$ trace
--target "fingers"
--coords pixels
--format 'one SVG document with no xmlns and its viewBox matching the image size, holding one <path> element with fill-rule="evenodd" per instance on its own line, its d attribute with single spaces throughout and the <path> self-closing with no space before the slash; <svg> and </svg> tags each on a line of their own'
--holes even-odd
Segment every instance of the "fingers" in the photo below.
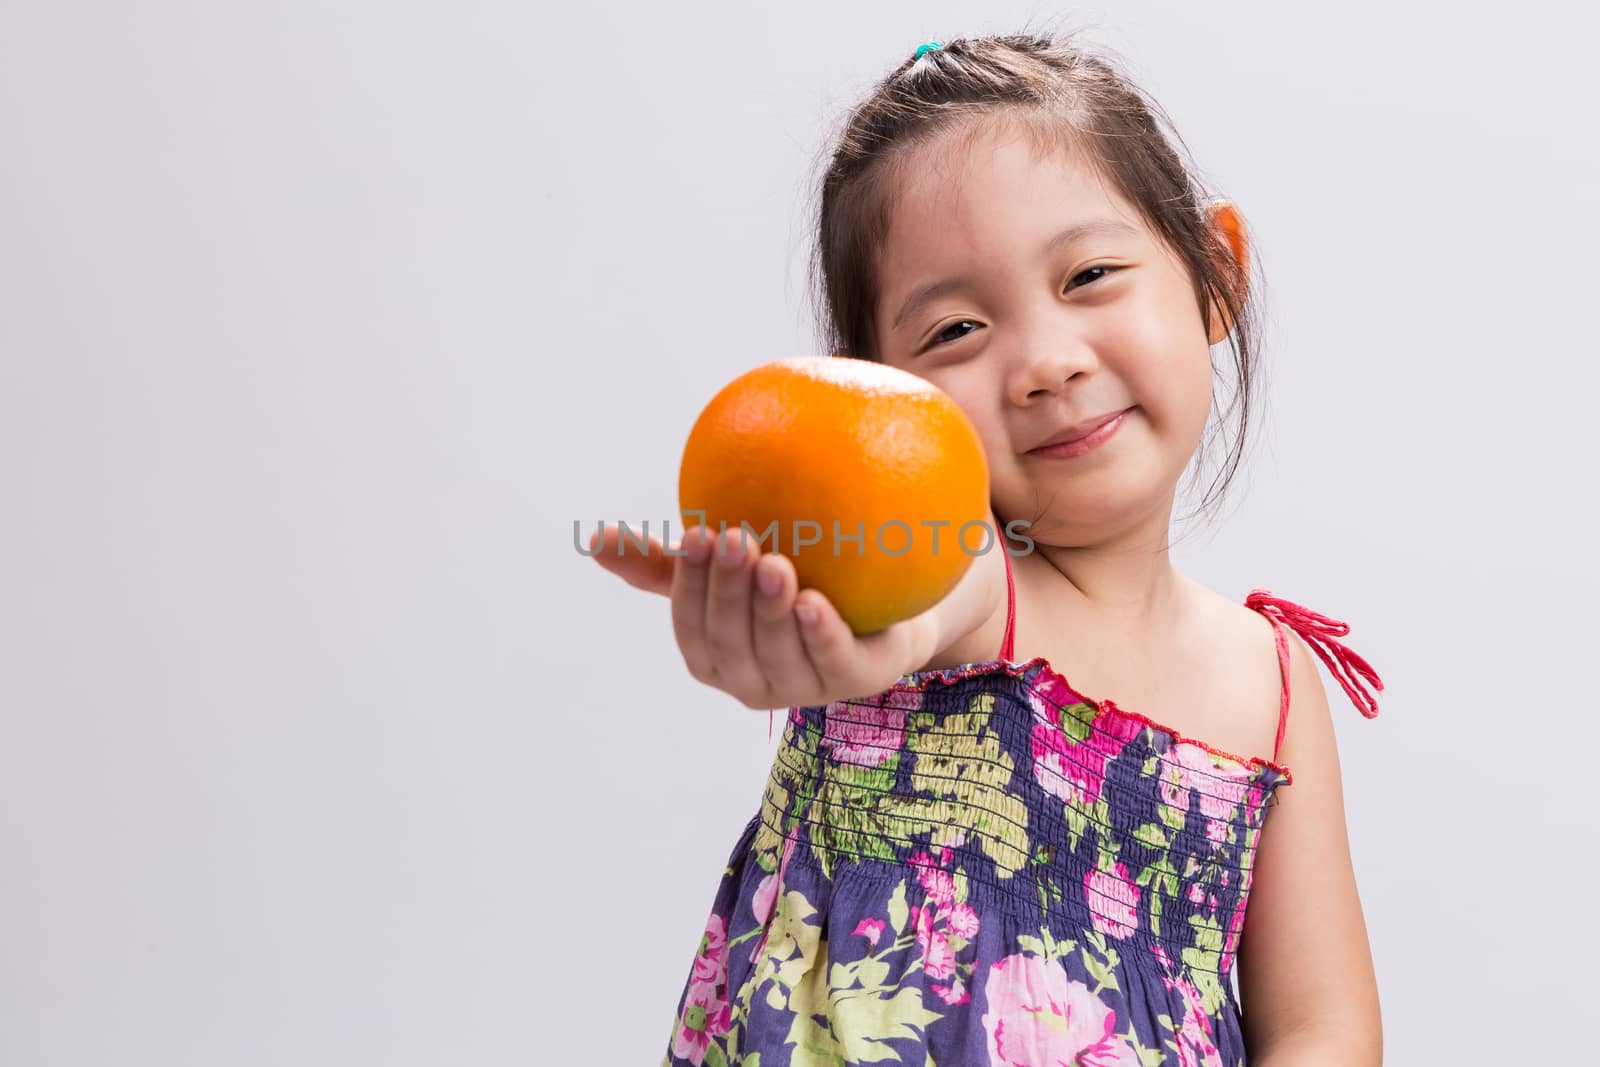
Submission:
<svg viewBox="0 0 1600 1067">
<path fill-rule="evenodd" d="M 814 589 L 799 590 L 794 562 L 780 553 L 762 553 L 756 540 L 738 530 L 726 530 L 721 535 L 698 526 L 686 531 L 669 586 L 674 632 L 690 674 L 697 680 L 725 691 L 753 710 L 816 704 L 852 696 L 878 693 L 897 680 L 915 642 L 908 623 L 900 623 L 859 638 L 824 594 Z M 761 577 L 772 579 L 770 592 L 758 585 Z M 806 608 L 815 616 L 809 623 L 800 618 Z"/>
<path fill-rule="evenodd" d="M 778 552 L 760 555 L 755 565 L 753 619 L 755 655 L 774 693 L 823 692 L 822 680 L 809 658 L 794 607 L 798 586 L 798 576 L 791 560 Z M 774 697 L 765 707 L 787 706 L 787 701 Z M 770 590 L 762 586 L 764 577 L 771 584 Z"/>
<path fill-rule="evenodd" d="M 832 603 L 817 590 L 802 590 L 796 601 L 797 619 L 802 606 L 809 606 L 815 613 L 815 622 L 799 621 L 799 629 L 809 662 L 813 665 L 822 691 L 830 693 L 866 694 L 874 690 L 862 676 L 864 644 L 876 634 L 865 639 L 857 637 Z"/>
<path fill-rule="evenodd" d="M 616 526 L 599 529 L 589 539 L 589 550 L 594 559 L 603 567 L 638 588 L 661 595 L 670 595 L 674 568 L 674 559 L 666 554 L 665 547 L 659 538 L 652 536 L 647 538 L 645 550 L 642 554 L 635 533 L 624 537 Z"/>
<path fill-rule="evenodd" d="M 903 620 L 873 633 L 857 635 L 825 596 L 814 590 L 802 591 L 796 602 L 814 606 L 817 618 L 813 624 L 800 624 L 808 659 L 815 668 L 826 701 L 851 700 L 880 694 L 901 679 L 907 663 L 915 663 L 919 623 L 915 620 Z"/>
<path fill-rule="evenodd" d="M 670 586 L 671 616 L 675 636 L 691 676 L 706 684 L 717 684 L 715 661 L 707 642 L 707 593 L 709 586 L 708 559 L 712 550 L 711 534 L 697 525 L 686 531 L 681 547 L 684 555 L 677 557 Z"/>
<path fill-rule="evenodd" d="M 719 538 L 711 560 L 705 569 L 709 570 L 705 631 L 706 642 L 721 686 L 748 703 L 765 699 L 769 684 L 761 664 L 756 661 L 752 620 L 752 571 L 759 548 L 742 529 L 729 529 Z"/>
</svg>

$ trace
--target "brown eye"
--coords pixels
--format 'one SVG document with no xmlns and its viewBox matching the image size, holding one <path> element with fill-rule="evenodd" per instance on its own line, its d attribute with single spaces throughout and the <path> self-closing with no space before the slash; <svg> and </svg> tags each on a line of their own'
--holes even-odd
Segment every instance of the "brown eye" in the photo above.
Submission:
<svg viewBox="0 0 1600 1067">
<path fill-rule="evenodd" d="M 966 333 L 947 338 L 947 334 L 956 327 L 966 325 L 973 325 L 972 320 L 961 320 L 947 327 L 934 336 L 927 347 L 932 348 L 944 343 L 952 343 L 967 335 Z"/>
<path fill-rule="evenodd" d="M 1097 271 L 1109 274 L 1121 268 L 1101 265 L 1088 268 L 1074 277 L 1071 281 L 1075 281 Z M 1086 284 L 1093 284 L 1093 282 L 1085 283 Z"/>
</svg>

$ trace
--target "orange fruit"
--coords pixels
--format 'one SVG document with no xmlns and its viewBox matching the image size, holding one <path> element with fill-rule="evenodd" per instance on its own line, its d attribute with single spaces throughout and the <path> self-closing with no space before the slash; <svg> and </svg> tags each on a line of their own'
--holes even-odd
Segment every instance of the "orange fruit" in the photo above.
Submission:
<svg viewBox="0 0 1600 1067">
<path fill-rule="evenodd" d="M 762 552 L 782 552 L 793 560 L 801 587 L 822 591 L 857 635 L 869 633 L 926 611 L 952 590 L 978 554 L 1003 549 L 990 522 L 989 472 L 977 429 L 951 397 L 926 380 L 893 367 L 844 357 L 796 357 L 772 362 L 745 373 L 721 389 L 698 416 L 684 449 L 679 478 L 679 504 L 685 526 L 704 525 L 711 532 L 748 525 L 745 537 Z"/>
</svg>

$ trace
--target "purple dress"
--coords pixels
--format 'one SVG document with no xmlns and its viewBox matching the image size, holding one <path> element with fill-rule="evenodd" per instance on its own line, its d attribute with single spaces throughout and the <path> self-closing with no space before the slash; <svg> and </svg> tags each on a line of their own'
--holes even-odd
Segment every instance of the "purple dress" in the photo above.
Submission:
<svg viewBox="0 0 1600 1067">
<path fill-rule="evenodd" d="M 1237 1067 L 1246 1057 L 1231 979 L 1250 887 L 1252 860 L 1270 800 L 1291 773 L 1276 762 L 1289 706 L 1286 622 L 1318 653 L 1365 716 L 1376 715 L 1376 702 L 1354 677 L 1384 688 L 1367 662 L 1336 641 L 1349 627 L 1256 588 L 1245 602 L 1273 622 L 1284 686 L 1274 760 L 1229 755 L 1113 704 L 1080 694 L 1042 658 L 1013 662 L 1015 595 L 1008 555 L 1008 622 L 999 660 L 911 673 L 874 698 L 790 709 L 760 806 L 734 845 L 679 1002 L 662 1065 L 937 1064 Z"/>
</svg>

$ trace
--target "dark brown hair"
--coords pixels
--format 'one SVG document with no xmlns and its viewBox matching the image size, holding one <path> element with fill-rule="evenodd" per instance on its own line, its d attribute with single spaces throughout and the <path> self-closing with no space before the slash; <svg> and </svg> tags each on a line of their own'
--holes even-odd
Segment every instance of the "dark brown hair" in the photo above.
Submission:
<svg viewBox="0 0 1600 1067">
<path fill-rule="evenodd" d="M 1206 204 L 1212 197 L 1171 146 L 1183 143 L 1165 112 L 1108 59 L 1084 45 L 1069 31 L 957 38 L 916 58 L 908 57 L 846 115 L 821 182 L 811 274 L 816 314 L 827 353 L 875 361 L 879 359 L 873 313 L 879 297 L 878 252 L 886 238 L 904 166 L 914 152 L 936 138 L 953 134 L 959 147 L 970 143 L 996 120 L 1015 124 L 1031 137 L 1036 149 L 1073 152 L 1137 209 L 1150 230 L 1175 253 L 1189 274 L 1204 327 L 1211 329 L 1211 293 L 1226 312 L 1233 352 L 1239 429 L 1220 476 L 1219 500 L 1242 459 L 1257 371 L 1258 336 L 1255 285 L 1244 285 L 1234 256 L 1209 224 Z M 1170 142 L 1156 120 L 1173 131 Z M 1200 510 L 1214 498 L 1209 491 Z"/>
</svg>

